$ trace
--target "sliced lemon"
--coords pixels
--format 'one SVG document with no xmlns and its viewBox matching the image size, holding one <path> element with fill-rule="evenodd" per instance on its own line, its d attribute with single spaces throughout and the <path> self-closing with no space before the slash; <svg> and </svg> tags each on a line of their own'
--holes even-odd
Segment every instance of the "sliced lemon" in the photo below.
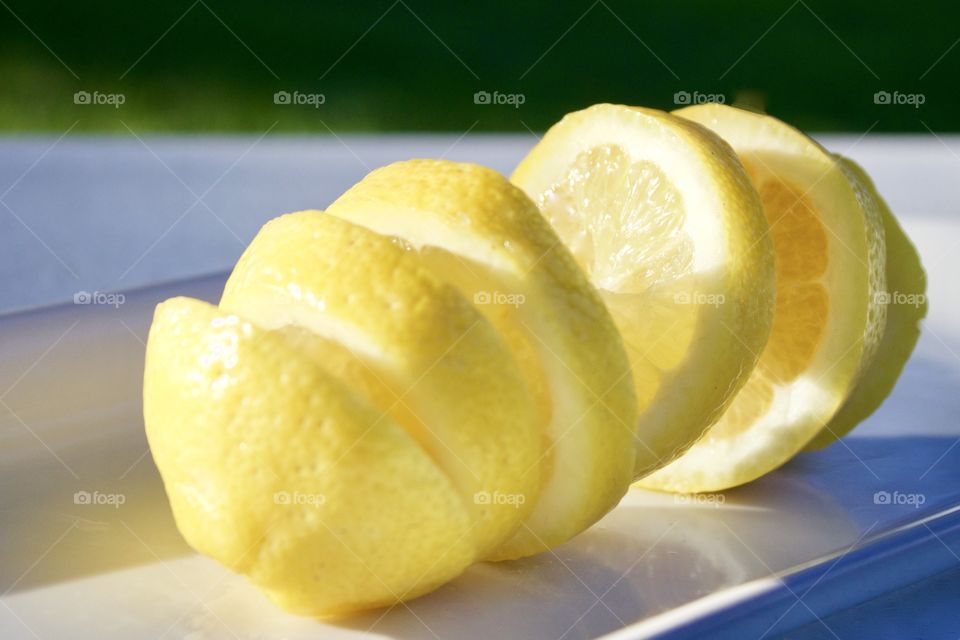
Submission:
<svg viewBox="0 0 960 640">
<path fill-rule="evenodd" d="M 328 615 L 393 603 L 423 593 L 456 576 L 477 558 L 472 532 L 477 525 L 458 489 L 425 448 L 402 427 L 303 352 L 320 352 L 322 345 L 307 346 L 312 336 L 302 334 L 292 343 L 283 332 L 271 332 L 201 301 L 177 297 L 158 306 L 148 340 L 144 386 L 144 414 L 149 445 L 163 479 L 179 530 L 195 549 L 246 575 L 283 609 L 305 615 Z"/>
<path fill-rule="evenodd" d="M 770 330 L 774 297 L 772 248 L 761 204 L 734 152 L 719 137 L 696 124 L 660 111 L 613 105 L 599 105 L 568 115 L 550 130 L 518 166 L 511 179 L 531 196 L 602 295 L 623 337 L 631 363 L 640 409 L 636 471 L 638 478 L 667 463 L 688 448 L 722 412 L 752 370 Z"/>
<path fill-rule="evenodd" d="M 317 210 L 279 216 L 264 226 L 238 262 L 225 287 L 220 307 L 268 329 L 299 328 L 341 345 L 341 352 L 332 356 L 329 363 L 351 383 L 367 390 L 369 397 L 390 400 L 386 407 L 452 479 L 477 525 L 470 530 L 480 558 L 488 554 L 514 532 L 535 501 L 540 485 L 539 463 L 542 453 L 535 408 L 514 358 L 491 324 L 457 290 L 433 277 L 416 256 L 391 239 Z"/>
<path fill-rule="evenodd" d="M 396 241 L 335 217 L 310 210 L 268 222 L 244 254 L 226 286 L 220 309 L 181 298 L 159 306 L 149 339 L 144 388 L 145 421 L 150 443 L 182 533 L 194 547 L 247 576 L 286 610 L 309 615 L 327 615 L 399 602 L 435 588 L 509 539 L 533 507 L 539 489 L 542 446 L 536 409 L 515 359 L 493 326 L 453 287 L 433 277 L 417 257 Z"/>
<path fill-rule="evenodd" d="M 684 456 L 639 482 L 639 486 L 685 492 L 717 491 L 753 480 L 783 464 L 803 447 L 826 425 L 852 391 L 874 356 L 883 332 L 886 312 L 877 295 L 884 290 L 885 254 L 882 223 L 877 201 L 850 181 L 841 164 L 806 135 L 772 117 L 721 105 L 700 105 L 679 110 L 676 114 L 713 129 L 737 151 L 763 201 L 777 258 L 777 296 L 772 331 L 754 372 L 722 418 Z"/>
<path fill-rule="evenodd" d="M 882 338 L 873 360 L 839 411 L 809 445 L 810 448 L 820 448 L 828 445 L 847 433 L 876 410 L 892 390 L 919 338 L 921 321 L 927 313 L 926 277 L 916 250 L 864 170 L 851 160 L 838 156 L 838 160 L 848 173 L 848 178 L 878 204 L 883 223 L 886 251 L 886 290 L 877 295 L 881 303 L 887 306 L 886 322 Z"/>
<path fill-rule="evenodd" d="M 433 274 L 457 287 L 502 335 L 521 365 L 530 395 L 537 401 L 543 438 L 542 485 L 533 510 L 515 535 L 490 555 L 490 559 L 514 558 L 539 552 L 560 544 L 594 523 L 620 500 L 633 478 L 636 411 L 630 368 L 616 329 L 600 298 L 529 198 L 497 172 L 477 165 L 439 160 L 411 160 L 375 170 L 335 201 L 326 212 L 398 239 L 415 251 Z"/>
</svg>

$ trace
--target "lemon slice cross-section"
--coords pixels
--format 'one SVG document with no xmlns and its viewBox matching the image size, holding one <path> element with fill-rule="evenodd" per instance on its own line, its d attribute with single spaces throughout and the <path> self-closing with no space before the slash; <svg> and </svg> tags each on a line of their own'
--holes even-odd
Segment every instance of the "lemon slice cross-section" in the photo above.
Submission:
<svg viewBox="0 0 960 640">
<path fill-rule="evenodd" d="M 639 406 L 636 476 L 642 476 L 672 460 L 699 438 L 709 424 L 717 419 L 750 373 L 770 331 L 774 296 L 774 259 L 761 204 L 733 150 L 716 135 L 696 124 L 660 111 L 613 105 L 599 105 L 569 115 L 549 130 L 516 169 L 511 179 L 532 197 L 602 295 L 622 335 L 631 363 Z"/>
<path fill-rule="evenodd" d="M 802 449 L 828 423 L 852 391 L 874 357 L 884 329 L 885 309 L 877 297 L 884 289 L 885 250 L 882 219 L 876 198 L 852 181 L 841 164 L 810 138 L 773 117 L 721 105 L 700 105 L 675 112 L 716 131 L 738 152 L 763 202 L 777 258 L 777 295 L 772 332 L 753 374 L 720 420 L 683 457 L 639 482 L 640 486 L 686 492 L 716 491 L 748 482 L 778 467 Z"/>
</svg>

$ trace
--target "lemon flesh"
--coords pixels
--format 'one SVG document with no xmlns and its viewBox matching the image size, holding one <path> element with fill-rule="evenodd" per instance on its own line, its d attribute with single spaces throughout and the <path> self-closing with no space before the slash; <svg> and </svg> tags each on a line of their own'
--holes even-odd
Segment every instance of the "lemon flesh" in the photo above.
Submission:
<svg viewBox="0 0 960 640">
<path fill-rule="evenodd" d="M 474 164 L 435 160 L 411 160 L 376 169 L 329 206 L 328 213 L 397 239 L 417 253 L 432 274 L 458 288 L 501 334 L 520 364 L 529 394 L 537 403 L 542 436 L 541 469 L 531 467 L 531 473 L 542 473 L 542 485 L 533 509 L 515 535 L 489 555 L 490 559 L 516 558 L 552 548 L 591 525 L 617 504 L 633 478 L 636 419 L 636 407 L 629 364 L 614 323 L 594 290 L 560 240 L 524 193 L 495 171 Z"/>
<path fill-rule="evenodd" d="M 854 187 L 841 165 L 810 138 L 774 118 L 720 105 L 700 105 L 675 112 L 716 131 L 737 151 L 763 202 L 777 258 L 777 294 L 772 331 L 753 374 L 722 417 L 698 443 L 677 460 L 637 483 L 643 487 L 685 492 L 717 491 L 748 482 L 778 467 L 805 446 L 826 425 L 852 391 L 875 355 L 884 329 L 886 310 L 876 299 L 885 286 L 885 254 L 883 229 L 878 202 L 866 191 Z"/>
<path fill-rule="evenodd" d="M 864 170 L 851 160 L 836 156 L 851 180 L 868 193 L 877 202 L 882 218 L 886 249 L 886 291 L 880 293 L 880 299 L 887 307 L 885 328 L 875 355 L 853 391 L 827 425 L 807 446 L 814 449 L 825 447 L 847 433 L 874 412 L 891 392 L 919 338 L 921 321 L 927 313 L 926 277 L 916 250 Z"/>
<path fill-rule="evenodd" d="M 761 204 L 733 150 L 716 135 L 687 120 L 658 111 L 613 105 L 598 105 L 569 115 L 549 130 L 516 169 L 511 179 L 531 196 L 602 295 L 622 335 L 630 359 L 639 406 L 636 478 L 670 462 L 696 441 L 719 416 L 749 375 L 770 332 L 774 295 L 774 257 Z"/>
</svg>

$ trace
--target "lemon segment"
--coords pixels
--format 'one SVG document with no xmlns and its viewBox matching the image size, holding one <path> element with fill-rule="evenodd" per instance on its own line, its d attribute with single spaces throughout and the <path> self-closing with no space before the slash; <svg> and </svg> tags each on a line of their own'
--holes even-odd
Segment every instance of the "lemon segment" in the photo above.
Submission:
<svg viewBox="0 0 960 640">
<path fill-rule="evenodd" d="M 335 201 L 326 212 L 395 238 L 416 253 L 434 276 L 458 288 L 495 327 L 518 359 L 529 393 L 538 406 L 542 437 L 542 487 L 532 511 L 514 536 L 489 555 L 490 559 L 516 558 L 549 549 L 593 524 L 619 501 L 633 477 L 636 410 L 630 368 L 614 323 L 575 261 L 528 198 L 499 173 L 477 165 L 437 160 L 410 160 L 375 170 Z"/>
<path fill-rule="evenodd" d="M 283 609 L 305 615 L 329 615 L 398 602 L 430 590 L 459 574 L 477 558 L 471 530 L 477 525 L 447 475 L 404 429 L 301 352 L 309 336 L 299 336 L 296 346 L 281 332 L 267 331 L 203 302 L 177 297 L 158 306 L 148 340 L 144 386 L 144 416 L 150 448 L 160 470 L 179 530 L 195 549 L 248 576 Z"/>
<path fill-rule="evenodd" d="M 637 483 L 644 487 L 684 492 L 715 491 L 745 483 L 775 469 L 803 448 L 837 412 L 873 359 L 883 332 L 886 310 L 877 303 L 877 293 L 884 290 L 885 253 L 882 223 L 877 202 L 851 182 L 842 167 L 814 141 L 774 118 L 720 105 L 700 105 L 675 112 L 715 131 L 736 149 L 762 201 L 777 258 L 776 297 L 772 331 L 754 372 L 722 418 L 681 458 Z"/>
<path fill-rule="evenodd" d="M 226 285 L 220 305 L 224 311 L 234 313 L 270 330 L 295 326 L 340 345 L 352 354 L 345 362 L 343 351 L 334 360 L 342 373 L 353 371 L 352 382 L 387 400 L 384 410 L 397 418 L 453 481 L 476 525 L 470 532 L 480 558 L 486 555 L 517 529 L 538 495 L 541 446 L 535 407 L 525 388 L 518 366 L 494 328 L 456 289 L 432 277 L 416 256 L 391 239 L 317 210 L 281 216 L 265 225 L 240 259 Z"/>
<path fill-rule="evenodd" d="M 636 478 L 648 474 L 681 454 L 716 420 L 749 375 L 769 334 L 774 300 L 773 253 L 761 204 L 734 152 L 714 134 L 693 123 L 659 111 L 613 105 L 598 105 L 568 115 L 548 132 L 516 169 L 511 179 L 533 199 L 600 292 L 624 340 L 630 360 L 639 407 Z"/>
</svg>

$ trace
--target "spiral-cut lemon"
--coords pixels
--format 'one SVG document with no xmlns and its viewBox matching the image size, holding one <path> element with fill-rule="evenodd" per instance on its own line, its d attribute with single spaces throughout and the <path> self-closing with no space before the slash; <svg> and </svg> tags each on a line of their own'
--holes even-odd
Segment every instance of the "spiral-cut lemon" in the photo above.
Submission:
<svg viewBox="0 0 960 640">
<path fill-rule="evenodd" d="M 511 179 L 532 197 L 602 295 L 624 339 L 631 362 L 640 409 L 637 475 L 641 476 L 665 464 L 689 447 L 720 414 L 749 375 L 769 334 L 773 308 L 773 253 L 761 204 L 733 150 L 718 137 L 695 123 L 659 111 L 613 105 L 598 105 L 566 116 L 548 132 L 516 169 Z"/>
<path fill-rule="evenodd" d="M 430 589 L 487 555 L 515 532 L 535 503 L 540 482 L 541 436 L 534 403 L 512 354 L 491 324 L 454 288 L 433 277 L 416 256 L 388 238 L 319 211 L 286 215 L 267 224 L 244 254 L 228 282 L 219 312 L 199 302 L 175 301 L 161 306 L 149 337 L 144 388 L 146 430 L 181 531 L 193 546 L 248 576 L 285 609 L 317 616 L 399 601 Z M 275 495 L 287 496 L 290 504 L 272 502 Z"/>
<path fill-rule="evenodd" d="M 401 240 L 418 253 L 434 275 L 458 287 L 502 334 L 519 361 L 531 393 L 538 403 L 543 436 L 542 485 L 532 512 L 515 535 L 491 555 L 492 559 L 513 558 L 545 550 L 561 543 L 592 524 L 618 503 L 633 477 L 636 411 L 630 367 L 611 317 L 570 254 L 528 198 L 499 173 L 479 165 L 438 160 L 411 160 L 375 170 L 335 201 L 327 212 Z"/>
<path fill-rule="evenodd" d="M 179 530 L 193 547 L 246 575 L 284 609 L 302 614 L 339 613 L 413 597 L 457 575 L 477 557 L 472 535 L 476 524 L 457 487 L 421 444 L 389 416 L 304 354 L 303 336 L 294 344 L 280 332 L 267 331 L 203 302 L 177 297 L 158 306 L 148 344 L 144 404 L 147 432 L 152 453 L 162 474 Z"/>
<path fill-rule="evenodd" d="M 363 368 L 389 389 L 387 410 L 402 406 L 410 419 L 402 423 L 455 482 L 479 525 L 472 532 L 481 558 L 518 527 L 518 515 L 531 507 L 538 492 L 540 444 L 532 401 L 520 378 L 515 361 L 495 330 L 456 289 L 434 278 L 413 255 L 389 238 L 316 210 L 285 215 L 266 224 L 240 259 L 227 282 L 220 305 L 224 311 L 233 312 L 265 328 L 301 327 L 347 349 Z M 522 508 L 503 502 L 484 502 L 483 495 L 512 496 Z"/>
<path fill-rule="evenodd" d="M 763 201 L 777 258 L 777 295 L 772 332 L 753 374 L 722 417 L 701 440 L 676 461 L 640 481 L 640 486 L 684 492 L 717 491 L 750 481 L 780 466 L 805 446 L 824 428 L 851 394 L 871 362 L 883 335 L 886 311 L 879 295 L 885 290 L 885 253 L 883 224 L 877 198 L 849 176 L 843 165 L 808 137 L 775 118 L 721 105 L 703 105 L 678 110 L 676 114 L 715 130 L 737 151 Z"/>
<path fill-rule="evenodd" d="M 147 435 L 180 531 L 193 547 L 248 577 L 288 612 L 322 616 L 393 604 L 429 591 L 481 560 L 521 557 L 559 545 L 603 517 L 639 475 L 643 486 L 687 492 L 725 489 L 771 471 L 806 445 L 819 446 L 842 434 L 880 405 L 914 346 L 926 303 L 920 260 L 865 174 L 849 161 L 834 158 L 804 135 L 772 118 L 721 106 L 700 106 L 671 113 L 602 104 L 568 116 L 552 129 L 517 168 L 513 184 L 489 168 L 445 161 L 413 160 L 375 170 L 324 211 L 305 211 L 279 217 L 262 228 L 229 277 L 219 307 L 182 297 L 158 306 L 147 345 L 143 405 Z"/>
</svg>

